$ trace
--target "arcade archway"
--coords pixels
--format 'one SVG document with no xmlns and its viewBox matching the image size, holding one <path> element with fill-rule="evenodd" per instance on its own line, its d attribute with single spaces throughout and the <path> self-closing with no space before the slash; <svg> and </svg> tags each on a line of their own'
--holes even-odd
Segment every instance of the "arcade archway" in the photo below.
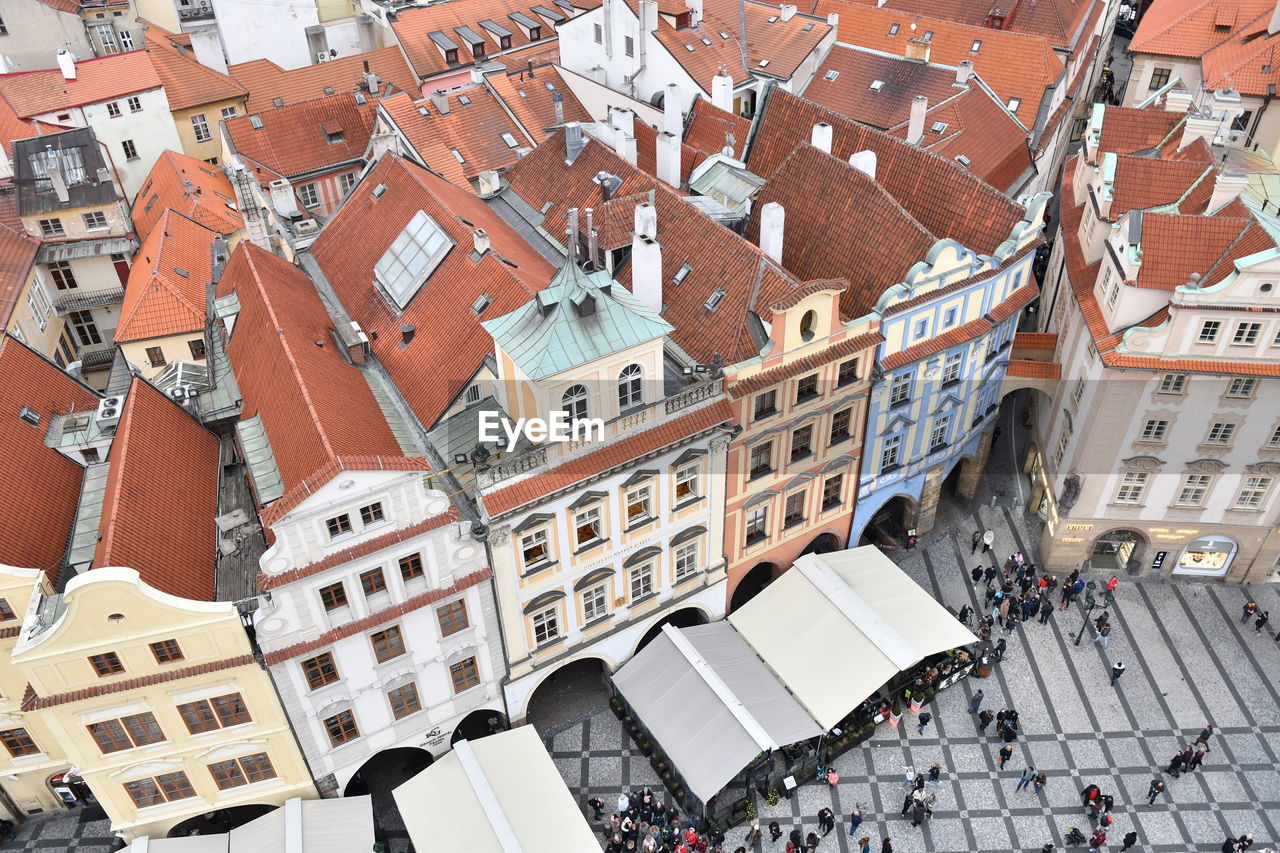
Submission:
<svg viewBox="0 0 1280 853">
<path fill-rule="evenodd" d="M 730 613 L 738 609 L 764 590 L 774 578 L 777 571 L 776 564 L 769 562 L 762 562 L 751 568 L 737 583 L 731 596 L 728 609 Z"/>
<path fill-rule="evenodd" d="M 479 709 L 468 714 L 457 724 L 450 740 L 451 745 L 463 739 L 473 741 L 506 730 L 509 726 L 505 715 L 498 711 L 490 709 Z"/>
<path fill-rule="evenodd" d="M 821 554 L 833 552 L 841 549 L 840 541 L 836 535 L 829 532 L 825 532 L 817 536 L 803 549 L 802 554 Z"/>
<path fill-rule="evenodd" d="M 526 721 L 538 728 L 541 733 L 546 734 L 585 717 L 606 706 L 610 695 L 608 680 L 609 668 L 601 658 L 587 657 L 565 663 L 541 681 L 529 697 L 526 708 Z"/>
<path fill-rule="evenodd" d="M 274 805 L 262 804 L 248 804 L 213 811 L 187 819 L 175 825 L 166 835 L 170 838 L 176 838 L 197 835 L 215 835 L 228 832 L 278 808 Z"/>
<path fill-rule="evenodd" d="M 678 628 L 688 627 L 705 624 L 709 621 L 707 615 L 699 608 L 687 607 L 676 610 L 665 616 L 656 623 L 646 632 L 637 645 L 634 653 L 638 653 L 662 632 L 663 627 L 668 624 Z"/>
</svg>

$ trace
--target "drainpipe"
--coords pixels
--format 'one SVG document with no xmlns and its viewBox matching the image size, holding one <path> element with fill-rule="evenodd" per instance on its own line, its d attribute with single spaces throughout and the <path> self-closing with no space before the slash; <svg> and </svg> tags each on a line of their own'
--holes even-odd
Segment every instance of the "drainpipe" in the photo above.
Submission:
<svg viewBox="0 0 1280 853">
<path fill-rule="evenodd" d="M 1248 137 L 1246 142 L 1252 141 L 1256 132 L 1260 125 L 1260 121 L 1276 91 L 1276 84 L 1268 84 L 1262 105 L 1254 116 L 1250 127 L 1248 131 Z"/>
</svg>

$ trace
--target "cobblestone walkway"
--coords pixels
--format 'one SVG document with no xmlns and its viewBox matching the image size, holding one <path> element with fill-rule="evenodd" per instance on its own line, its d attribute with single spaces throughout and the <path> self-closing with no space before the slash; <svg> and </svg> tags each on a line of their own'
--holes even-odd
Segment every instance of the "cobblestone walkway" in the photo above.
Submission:
<svg viewBox="0 0 1280 853">
<path fill-rule="evenodd" d="M 108 821 L 100 808 L 92 807 L 33 815 L 15 830 L 16 839 L 7 841 L 0 841 L 0 851 L 20 851 L 24 853 L 34 853 L 38 851 L 75 851 L 79 853 L 106 853 L 119 849 L 115 836 L 111 833 Z"/>
</svg>

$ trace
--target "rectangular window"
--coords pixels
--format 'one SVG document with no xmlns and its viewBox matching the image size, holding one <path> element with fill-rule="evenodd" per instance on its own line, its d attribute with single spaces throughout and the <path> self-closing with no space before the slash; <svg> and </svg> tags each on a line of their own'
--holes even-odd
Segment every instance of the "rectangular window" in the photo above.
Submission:
<svg viewBox="0 0 1280 853">
<path fill-rule="evenodd" d="M 302 661 L 301 665 L 309 687 L 313 690 L 339 680 L 339 674 L 331 653 L 325 652 L 313 658 Z"/>
<path fill-rule="evenodd" d="M 362 525 L 366 526 L 385 520 L 382 506 L 380 502 L 379 502 L 360 508 L 360 512 Z"/>
<path fill-rule="evenodd" d="M 1148 419 L 1144 423 L 1140 439 L 1139 441 L 1163 443 L 1166 437 L 1168 425 L 1168 421 L 1161 419 Z"/>
<path fill-rule="evenodd" d="M 381 663 L 403 655 L 405 651 L 401 631 L 398 626 L 392 626 L 381 631 L 371 634 L 370 638 L 377 662 Z"/>
<path fill-rule="evenodd" d="M 928 319 L 919 319 L 914 324 L 912 336 L 912 340 L 918 340 L 924 337 L 928 330 Z"/>
<path fill-rule="evenodd" d="M 25 728 L 15 728 L 7 730 L 0 730 L 0 741 L 12 757 L 17 757 L 39 753 L 40 749 L 29 735 Z"/>
<path fill-rule="evenodd" d="M 170 663 L 183 660 L 184 656 L 176 639 L 169 639 L 161 641 L 149 643 L 150 647 L 157 662 L 162 664 L 166 663 Z"/>
<path fill-rule="evenodd" d="M 119 35 L 123 51 L 130 51 L 134 50 L 133 35 L 126 30 L 120 30 Z"/>
<path fill-rule="evenodd" d="M 131 112 L 137 112 L 142 110 L 142 106 L 139 97 L 133 96 L 127 99 L 128 106 Z"/>
<path fill-rule="evenodd" d="M 218 788 L 224 790 L 249 784 L 237 760 L 228 760 L 208 765 L 209 770 Z"/>
<path fill-rule="evenodd" d="M 349 514 L 343 514 L 336 517 L 328 519 L 326 524 L 329 536 L 333 539 L 352 532 L 352 527 Z"/>
<path fill-rule="evenodd" d="M 832 421 L 829 438 L 829 444 L 833 445 L 843 441 L 851 437 L 851 425 L 852 409 L 845 409 L 835 413 L 832 417 Z"/>
<path fill-rule="evenodd" d="M 698 497 L 698 465 L 690 465 L 677 470 L 675 478 L 675 496 L 677 504 Z"/>
<path fill-rule="evenodd" d="M 1272 483 L 1272 477 L 1247 477 L 1234 505 L 1234 509 L 1259 509 L 1263 505 Z"/>
<path fill-rule="evenodd" d="M 166 799 L 170 801 L 194 797 L 195 793 L 185 772 L 177 771 L 172 773 L 158 775 L 155 780 Z"/>
<path fill-rule="evenodd" d="M 335 747 L 359 737 L 359 731 L 353 713 L 348 709 L 324 720 L 323 724 L 330 740 L 331 745 Z"/>
<path fill-rule="evenodd" d="M 1172 373 L 1166 374 L 1162 377 L 1160 388 L 1160 393 L 1183 395 L 1186 386 L 1187 374 Z"/>
<path fill-rule="evenodd" d="M 947 446 L 950 420 L 950 415 L 940 417 L 935 421 L 930 435 L 929 452 L 934 452 Z"/>
<path fill-rule="evenodd" d="M 162 348 L 158 346 L 146 348 L 146 356 L 149 363 L 152 367 L 160 367 L 167 364 L 167 360 L 164 355 Z"/>
<path fill-rule="evenodd" d="M 1078 406 L 1085 390 L 1086 384 L 1085 378 L 1080 377 L 1077 382 L 1072 391 L 1072 400 L 1074 405 Z"/>
<path fill-rule="evenodd" d="M 230 107 L 225 107 L 221 109 L 221 117 L 224 119 L 229 119 L 237 117 L 237 109 L 234 105 Z"/>
<path fill-rule="evenodd" d="M 464 600 L 459 599 L 439 607 L 436 610 L 441 636 L 448 636 L 463 630 L 469 627 L 467 608 Z"/>
<path fill-rule="evenodd" d="M 807 457 L 811 454 L 812 431 L 812 426 L 805 426 L 793 431 L 791 438 L 790 461 L 795 462 Z"/>
<path fill-rule="evenodd" d="M 1212 479 L 1211 475 L 1192 474 L 1187 476 L 1179 493 L 1176 504 L 1180 506 L 1202 506 Z"/>
<path fill-rule="evenodd" d="M 674 562 L 674 576 L 677 583 L 696 572 L 698 559 L 698 542 L 691 542 L 681 546 L 675 551 Z"/>
<path fill-rule="evenodd" d="M 843 387 L 857 380 L 858 378 L 858 359 L 855 358 L 844 361 L 839 365 L 837 379 L 837 387 Z"/>
<path fill-rule="evenodd" d="M 1219 422 L 1214 422 L 1211 427 L 1204 443 L 1210 445 L 1226 446 L 1231 444 L 1237 425 L 1233 423 Z"/>
<path fill-rule="evenodd" d="M 200 142 L 208 141 L 211 137 L 210 129 L 204 114 L 194 114 L 190 118 L 193 128 L 195 141 Z"/>
<path fill-rule="evenodd" d="M 81 214 L 86 230 L 102 230 L 108 228 L 108 223 L 104 212 L 98 211 Z"/>
<path fill-rule="evenodd" d="M 767 518 L 767 508 L 763 507 L 748 511 L 746 518 L 745 541 L 748 546 L 767 538 L 766 522 Z"/>
<path fill-rule="evenodd" d="M 630 36 L 624 36 L 624 52 L 627 57 L 634 57 L 634 39 Z"/>
<path fill-rule="evenodd" d="M 166 800 L 153 779 L 148 778 L 129 782 L 124 784 L 127 793 L 137 808 L 144 808 L 151 805 L 164 804 Z"/>
<path fill-rule="evenodd" d="M 2 19 L 0 19 L 0 36 L 5 36 L 9 35 L 7 28 Z"/>
<path fill-rule="evenodd" d="M 889 402 L 891 407 L 903 404 L 909 401 L 911 393 L 913 374 L 909 372 L 896 375 L 891 379 L 890 397 Z"/>
<path fill-rule="evenodd" d="M 605 616 L 608 611 L 606 588 L 603 584 L 587 590 L 582 593 L 582 599 L 584 619 L 586 623 L 590 623 Z"/>
<path fill-rule="evenodd" d="M 577 514 L 575 518 L 575 528 L 576 546 L 580 548 L 601 538 L 600 512 L 598 508 L 591 508 Z"/>
<path fill-rule="evenodd" d="M 806 490 L 801 490 L 787 496 L 784 507 L 783 525 L 784 529 L 793 525 L 801 523 L 805 520 L 804 511 L 806 496 Z"/>
<path fill-rule="evenodd" d="M 547 543 L 547 534 L 545 530 L 538 530 L 521 537 L 521 547 L 524 566 L 528 568 L 548 560 Z"/>
<path fill-rule="evenodd" d="M 1232 343 L 1234 345 L 1253 345 L 1257 343 L 1261 332 L 1262 324 L 1255 322 L 1244 322 L 1238 324 L 1234 333 Z"/>
<path fill-rule="evenodd" d="M 38 223 L 43 237 L 62 236 L 66 234 L 62 223 L 60 219 L 56 218 L 39 219 Z"/>
<path fill-rule="evenodd" d="M 190 734 L 198 734 L 204 732 L 216 730 L 220 728 L 217 717 L 207 699 L 178 705 L 177 709 L 184 722 Z"/>
<path fill-rule="evenodd" d="M 796 390 L 796 404 L 812 398 L 818 396 L 818 376 L 816 373 L 801 378 L 797 383 Z"/>
<path fill-rule="evenodd" d="M 536 645 L 542 645 L 559 638 L 558 621 L 558 612 L 556 608 L 552 608 L 534 615 L 532 619 L 533 632 Z"/>
<path fill-rule="evenodd" d="M 958 352 L 947 355 L 943 366 L 942 381 L 944 385 L 948 385 L 959 380 L 963 359 L 963 353 Z"/>
<path fill-rule="evenodd" d="M 381 568 L 376 568 L 360 574 L 359 578 L 361 583 L 362 589 L 366 597 L 385 591 L 387 588 L 384 574 Z"/>
<path fill-rule="evenodd" d="M 628 526 L 634 525 L 653 516 L 651 502 L 650 489 L 647 485 L 626 493 L 626 509 Z"/>
<path fill-rule="evenodd" d="M 215 697 L 210 700 L 214 712 L 223 728 L 253 721 L 239 692 Z"/>
<path fill-rule="evenodd" d="M 1267 441 L 1266 446 L 1271 448 L 1280 447 L 1280 426 L 1275 426 Z"/>
<path fill-rule="evenodd" d="M 822 508 L 824 511 L 842 505 L 843 474 L 836 474 L 825 481 L 823 489 L 822 502 Z"/>
<path fill-rule="evenodd" d="M 420 553 L 415 553 L 399 558 L 398 562 L 399 568 L 402 578 L 406 582 L 415 578 L 423 576 L 424 572 Z"/>
<path fill-rule="evenodd" d="M 203 360 L 206 356 L 206 348 L 204 339 L 195 339 L 187 341 L 188 347 L 191 355 L 194 360 Z"/>
<path fill-rule="evenodd" d="M 601 24 L 593 24 L 594 29 L 593 34 L 595 43 L 599 44 L 603 44 L 603 29 Z"/>
<path fill-rule="evenodd" d="M 309 208 L 314 208 L 319 206 L 319 198 L 316 183 L 307 183 L 298 185 L 298 195 L 304 207 Z"/>
<path fill-rule="evenodd" d="M 120 720 L 112 719 L 89 725 L 86 727 L 103 754 L 107 754 L 133 748 L 133 744 Z"/>
<path fill-rule="evenodd" d="M 340 192 L 345 196 L 356 184 L 359 174 L 358 172 L 349 172 L 339 177 Z"/>
<path fill-rule="evenodd" d="M 1231 380 L 1226 396 L 1234 398 L 1242 398 L 1247 399 L 1253 397 L 1257 384 L 1257 379 L 1250 377 L 1236 377 Z"/>
<path fill-rule="evenodd" d="M 416 683 L 411 682 L 388 691 L 387 696 L 394 718 L 401 719 L 421 709 Z"/>
<path fill-rule="evenodd" d="M 760 419 L 776 413 L 776 390 L 770 390 L 756 396 L 754 402 L 754 419 Z"/>
<path fill-rule="evenodd" d="M 277 777 L 273 766 L 266 753 L 257 753 L 240 758 L 239 761 L 250 783 Z"/>
<path fill-rule="evenodd" d="M 143 713 L 120 718 L 135 747 L 154 743 L 163 742 L 165 738 L 152 713 Z"/>
<path fill-rule="evenodd" d="M 0 622 L 13 620 L 17 618 L 15 613 L 7 601 L 8 600 L 0 597 Z"/>
<path fill-rule="evenodd" d="M 325 611 L 331 611 L 347 605 L 348 601 L 344 585 L 341 582 L 323 587 L 319 591 Z"/>
<path fill-rule="evenodd" d="M 772 441 L 759 444 L 751 449 L 749 460 L 749 477 L 753 478 L 762 475 L 771 471 Z"/>
<path fill-rule="evenodd" d="M 51 261 L 46 265 L 57 290 L 64 290 L 75 289 L 78 285 L 69 262 L 65 260 L 61 261 Z"/>
<path fill-rule="evenodd" d="M 631 599 L 633 603 L 652 594 L 653 590 L 653 572 L 651 564 L 647 563 L 630 568 L 629 580 Z"/>
<path fill-rule="evenodd" d="M 105 677 L 125 672 L 124 667 L 116 652 L 106 652 L 101 654 L 91 655 L 88 659 L 96 674 L 100 677 Z"/>
<path fill-rule="evenodd" d="M 882 473 L 886 473 L 899 467 L 901 463 L 901 445 L 902 439 L 901 435 L 894 435 L 885 438 L 882 445 L 880 468 Z"/>
<path fill-rule="evenodd" d="M 480 683 L 477 664 L 475 657 L 471 657 L 450 666 L 450 676 L 454 693 L 458 694 Z"/>
<path fill-rule="evenodd" d="M 127 160 L 133 160 L 139 157 L 136 146 L 133 140 L 123 140 L 121 144 L 124 155 Z"/>
<path fill-rule="evenodd" d="M 1164 87 L 1169 81 L 1171 73 L 1171 68 L 1157 67 L 1153 69 L 1149 84 L 1149 91 L 1155 91 Z"/>
<path fill-rule="evenodd" d="M 1203 322 L 1199 333 L 1198 340 L 1199 343 L 1215 343 L 1221 328 L 1221 322 L 1214 320 L 1208 320 Z"/>
<path fill-rule="evenodd" d="M 1132 505 L 1141 504 L 1150 475 L 1144 472 L 1125 472 L 1115 498 L 1115 503 Z"/>
</svg>

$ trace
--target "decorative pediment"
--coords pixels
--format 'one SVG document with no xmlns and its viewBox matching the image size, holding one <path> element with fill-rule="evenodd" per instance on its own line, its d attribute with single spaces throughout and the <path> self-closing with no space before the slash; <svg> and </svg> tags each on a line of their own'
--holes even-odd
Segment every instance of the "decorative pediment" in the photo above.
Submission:
<svg viewBox="0 0 1280 853">
<path fill-rule="evenodd" d="M 855 461 L 856 457 L 848 454 L 843 454 L 829 460 L 824 466 L 822 470 L 825 475 L 832 471 L 843 468 L 847 465 Z"/>
<path fill-rule="evenodd" d="M 932 410 L 931 414 L 936 415 L 943 412 L 960 408 L 963 404 L 962 400 L 957 396 L 953 394 L 945 394 L 936 407 Z"/>
<path fill-rule="evenodd" d="M 597 584 L 614 576 L 615 572 L 610 568 L 600 568 L 589 572 L 573 584 L 574 591 L 577 592 Z"/>
<path fill-rule="evenodd" d="M 893 433 L 898 432 L 915 425 L 916 421 L 902 414 L 898 414 L 889 420 L 887 427 L 881 434 L 886 435 Z"/>
<path fill-rule="evenodd" d="M 549 513 L 535 513 L 524 519 L 519 525 L 514 528 L 514 532 L 519 534 L 550 521 L 554 518 L 554 515 Z"/>
<path fill-rule="evenodd" d="M 658 471 L 649 469 L 646 469 L 637 471 L 621 484 L 628 488 L 657 476 Z"/>
<path fill-rule="evenodd" d="M 1122 460 L 1122 466 L 1125 470 L 1147 472 L 1153 472 L 1158 470 L 1164 464 L 1164 461 L 1152 456 L 1137 456 Z"/>
<path fill-rule="evenodd" d="M 672 464 L 673 467 L 680 467 L 688 463 L 707 455 L 707 450 L 699 448 L 691 448 L 680 455 Z"/>
<path fill-rule="evenodd" d="M 555 589 L 541 594 L 537 596 L 525 605 L 522 611 L 525 615 L 544 608 L 566 597 L 565 591 L 559 589 Z"/>
<path fill-rule="evenodd" d="M 1280 476 L 1280 463 L 1266 461 L 1250 464 L 1245 467 L 1245 471 L 1250 474 L 1260 474 L 1272 476 Z"/>
<path fill-rule="evenodd" d="M 758 492 L 743 505 L 744 510 L 749 509 L 760 504 L 768 501 L 779 494 L 779 491 L 770 489 Z"/>
<path fill-rule="evenodd" d="M 782 491 L 785 492 L 799 487 L 807 483 L 817 477 L 816 473 L 812 471 L 808 471 L 799 474 L 782 486 Z"/>
<path fill-rule="evenodd" d="M 573 510 L 577 510 L 602 500 L 607 497 L 607 493 L 602 491 L 586 491 L 578 499 L 571 504 L 569 508 Z"/>
<path fill-rule="evenodd" d="M 671 547 L 675 547 L 700 536 L 707 532 L 704 526 L 698 525 L 687 528 L 674 536 L 669 543 Z"/>
<path fill-rule="evenodd" d="M 1220 473 L 1227 468 L 1225 463 L 1216 459 L 1203 458 L 1192 461 L 1186 466 L 1188 471 L 1198 473 L 1215 474 Z"/>
<path fill-rule="evenodd" d="M 623 563 L 623 567 L 627 568 L 657 557 L 662 554 L 662 549 L 657 546 L 648 546 L 638 550 L 628 557 Z"/>
</svg>

